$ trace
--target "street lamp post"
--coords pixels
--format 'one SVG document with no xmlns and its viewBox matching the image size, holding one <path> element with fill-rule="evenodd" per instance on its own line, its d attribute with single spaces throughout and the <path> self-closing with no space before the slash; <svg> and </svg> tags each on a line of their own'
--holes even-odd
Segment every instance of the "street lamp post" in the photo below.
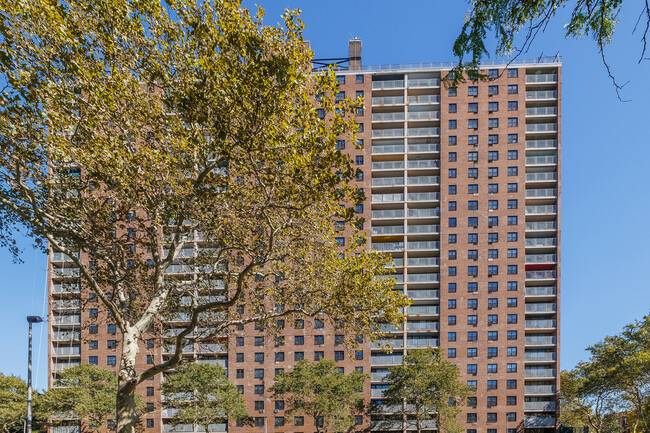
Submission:
<svg viewBox="0 0 650 433">
<path fill-rule="evenodd" d="M 41 323 L 43 320 L 43 318 L 39 316 L 27 316 L 27 320 L 29 325 L 29 332 L 28 355 L 28 378 L 27 401 L 26 433 L 32 433 L 32 324 L 37 323 Z"/>
</svg>

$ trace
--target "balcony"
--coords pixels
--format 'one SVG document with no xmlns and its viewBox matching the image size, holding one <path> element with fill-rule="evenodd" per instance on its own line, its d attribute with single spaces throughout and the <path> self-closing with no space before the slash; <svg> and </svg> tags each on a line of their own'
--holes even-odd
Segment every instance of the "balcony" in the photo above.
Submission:
<svg viewBox="0 0 650 433">
<path fill-rule="evenodd" d="M 62 284 L 58 283 L 59 284 L 54 284 L 52 285 L 52 289 L 53 293 L 57 294 L 66 293 L 80 293 L 81 289 L 79 283 L 66 284 Z"/>
<path fill-rule="evenodd" d="M 557 189 L 543 189 L 538 188 L 534 189 L 527 189 L 526 192 L 526 198 L 553 198 L 557 197 Z"/>
<path fill-rule="evenodd" d="M 393 258 L 389 264 L 384 267 L 388 267 L 386 268 L 394 267 L 403 267 L 405 262 L 403 257 L 395 257 L 397 258 Z"/>
<path fill-rule="evenodd" d="M 557 148 L 557 140 L 526 140 L 525 148 L 528 150 L 533 149 L 552 149 Z"/>
<path fill-rule="evenodd" d="M 537 362 L 556 361 L 556 352 L 535 352 L 525 351 L 525 360 L 528 361 Z"/>
<path fill-rule="evenodd" d="M 535 287 L 525 287 L 525 296 L 556 296 L 556 286 L 537 286 Z"/>
<path fill-rule="evenodd" d="M 440 230 L 440 225 L 409 225 L 407 232 L 409 234 L 439 234 Z"/>
<path fill-rule="evenodd" d="M 551 328 L 556 328 L 556 321 L 554 320 L 527 320 L 526 319 L 525 324 L 526 329 L 530 329 Z"/>
<path fill-rule="evenodd" d="M 427 250 L 440 250 L 440 241 L 412 241 L 407 243 L 408 251 Z"/>
<path fill-rule="evenodd" d="M 372 182 L 372 186 L 404 186 L 404 177 L 373 177 Z"/>
<path fill-rule="evenodd" d="M 419 305 L 412 305 L 407 308 L 406 315 L 439 315 L 439 306 Z"/>
<path fill-rule="evenodd" d="M 384 389 L 378 388 L 372 388 L 371 391 L 371 397 L 383 397 L 383 395 Z"/>
<path fill-rule="evenodd" d="M 392 274 L 390 275 L 384 275 L 376 276 L 376 278 L 385 280 L 392 279 L 397 283 L 395 284 L 403 284 L 404 282 L 404 274 Z"/>
<path fill-rule="evenodd" d="M 556 303 L 525 303 L 525 309 L 526 313 L 552 313 L 556 312 Z"/>
<path fill-rule="evenodd" d="M 401 122 L 405 120 L 405 115 L 403 111 L 398 112 L 388 113 L 373 113 L 372 118 L 372 122 Z"/>
<path fill-rule="evenodd" d="M 403 355 L 371 355 L 371 365 L 392 365 L 401 364 L 403 361 Z"/>
<path fill-rule="evenodd" d="M 557 239 L 553 237 L 551 238 L 526 238 L 526 248 L 545 247 L 553 247 L 557 246 Z"/>
<path fill-rule="evenodd" d="M 81 305 L 81 301 L 78 299 L 73 299 L 65 300 L 57 299 L 52 301 L 52 309 L 58 310 L 65 309 L 80 309 Z"/>
<path fill-rule="evenodd" d="M 439 282 L 439 273 L 422 273 L 420 274 L 407 274 L 407 283 L 428 283 Z"/>
<path fill-rule="evenodd" d="M 532 205 L 525 207 L 525 215 L 551 215 L 557 213 L 557 205 Z"/>
<path fill-rule="evenodd" d="M 64 342 L 76 341 L 80 341 L 80 331 L 56 331 L 51 334 L 52 336 L 51 338 L 53 342 L 66 341 Z"/>
<path fill-rule="evenodd" d="M 556 421 L 554 417 L 542 416 L 537 417 L 531 416 L 526 416 L 524 419 L 524 428 L 547 427 L 554 428 L 556 424 Z"/>
<path fill-rule="evenodd" d="M 399 218 L 403 218 L 405 215 L 404 209 L 391 209 L 387 210 L 372 210 L 372 219 L 384 219 Z"/>
<path fill-rule="evenodd" d="M 556 344 L 556 337 L 552 336 L 538 335 L 526 335 L 525 338 L 525 346 L 552 346 Z"/>
<path fill-rule="evenodd" d="M 371 199 L 373 203 L 387 203 L 404 202 L 404 193 L 394 193 L 392 194 L 372 194 Z"/>
<path fill-rule="evenodd" d="M 557 275 L 555 270 L 538 270 L 534 271 L 526 271 L 526 279 L 535 280 L 552 279 L 556 279 Z"/>
<path fill-rule="evenodd" d="M 408 117 L 407 117 L 409 121 L 429 121 L 440 120 L 440 111 L 419 111 L 417 112 L 408 112 Z"/>
<path fill-rule="evenodd" d="M 372 97 L 372 106 L 393 105 L 404 105 L 404 96 L 386 96 L 384 97 Z"/>
<path fill-rule="evenodd" d="M 525 263 L 527 264 L 538 263 L 556 263 L 557 261 L 557 256 L 554 254 L 536 254 L 534 255 L 526 255 Z"/>
<path fill-rule="evenodd" d="M 433 338 L 423 338 L 407 337 L 407 343 L 406 347 L 409 348 L 433 347 L 439 347 L 439 339 Z"/>
<path fill-rule="evenodd" d="M 80 273 L 80 269 L 75 267 L 71 267 L 73 268 L 53 268 L 52 270 L 53 276 L 58 277 L 79 277 Z"/>
<path fill-rule="evenodd" d="M 557 74 L 529 74 L 531 75 L 526 75 L 526 83 L 553 83 L 557 82 L 557 78 L 558 78 Z"/>
<path fill-rule="evenodd" d="M 53 323 L 56 325 L 66 325 L 68 324 L 77 325 L 81 323 L 81 316 L 79 315 L 62 315 L 58 316 L 53 316 Z"/>
<path fill-rule="evenodd" d="M 524 411 L 556 411 L 556 403 L 553 401 L 533 401 L 529 402 L 527 400 L 524 404 Z"/>
<path fill-rule="evenodd" d="M 525 385 L 524 389 L 525 395 L 534 394 L 555 394 L 556 390 L 555 385 Z"/>
<path fill-rule="evenodd" d="M 556 230 L 557 228 L 557 221 L 538 221 L 536 222 L 526 222 L 526 231 L 535 231 Z"/>
<path fill-rule="evenodd" d="M 374 144 L 376 145 L 372 145 L 372 154 L 403 154 L 405 150 L 405 146 L 403 144 L 391 145 L 378 145 Z"/>
<path fill-rule="evenodd" d="M 371 348 L 378 349 L 393 348 L 391 349 L 400 348 L 404 348 L 404 342 L 401 338 L 399 339 L 389 339 L 377 340 L 371 343 Z"/>
<path fill-rule="evenodd" d="M 408 193 L 407 197 L 408 201 L 439 201 L 439 193 L 435 192 L 429 192 L 427 193 Z"/>
<path fill-rule="evenodd" d="M 372 243 L 372 249 L 376 251 L 400 251 L 404 250 L 404 242 L 381 242 L 379 243 Z"/>
<path fill-rule="evenodd" d="M 372 226 L 372 235 L 391 235 L 404 234 L 404 225 L 398 226 Z"/>
<path fill-rule="evenodd" d="M 440 152 L 440 147 L 439 143 L 426 143 L 424 144 L 408 144 L 408 152 L 411 153 Z"/>
<path fill-rule="evenodd" d="M 546 91 L 526 91 L 526 100 L 553 100 L 557 99 L 557 91 L 553 90 Z"/>
<path fill-rule="evenodd" d="M 430 127 L 426 128 L 408 128 L 408 137 L 431 136 L 440 136 L 440 128 L 436 127 Z M 374 129 L 373 131 L 373 138 L 374 136 Z"/>
<path fill-rule="evenodd" d="M 424 209 L 408 209 L 408 218 L 434 218 L 439 217 L 440 212 L 440 208 L 428 208 Z"/>
<path fill-rule="evenodd" d="M 169 265 L 165 271 L 168 274 L 185 274 L 192 273 L 194 269 L 194 267 L 190 265 L 184 264 L 171 264 L 173 265 Z"/>
<path fill-rule="evenodd" d="M 72 262 L 72 259 L 68 256 L 60 252 L 53 252 L 51 256 L 51 261 L 56 262 Z M 80 258 L 80 254 L 78 251 L 73 253 L 74 257 L 78 259 Z"/>
<path fill-rule="evenodd" d="M 80 355 L 81 353 L 81 347 L 79 346 L 68 346 L 66 347 L 54 347 L 52 352 L 54 356 L 73 356 Z"/>
<path fill-rule="evenodd" d="M 372 129 L 372 138 L 387 138 L 400 137 L 404 137 L 404 128 L 394 128 L 392 129 Z"/>
<path fill-rule="evenodd" d="M 381 161 L 379 162 L 372 162 L 372 171 L 379 170 L 404 170 L 404 161 Z"/>
<path fill-rule="evenodd" d="M 556 374 L 555 369 L 543 367 L 544 368 L 534 367 L 526 367 L 525 372 L 525 377 L 530 378 L 554 378 Z"/>
<path fill-rule="evenodd" d="M 371 381 L 375 382 L 379 382 L 384 380 L 390 373 L 387 369 L 383 371 L 375 371 L 371 372 Z"/>
<path fill-rule="evenodd" d="M 407 84 L 407 88 L 414 88 L 435 87 L 440 87 L 440 79 L 436 78 L 429 78 L 427 79 L 408 79 Z"/>
<path fill-rule="evenodd" d="M 546 123 L 532 124 L 528 123 L 530 124 L 526 124 L 526 133 L 542 133 L 557 132 L 558 128 L 558 125 L 554 123 Z"/>
<path fill-rule="evenodd" d="M 440 182 L 440 176 L 410 176 L 406 179 L 408 179 L 408 186 L 419 185 L 438 185 Z"/>
<path fill-rule="evenodd" d="M 526 173 L 526 182 L 552 182 L 557 180 L 557 172 L 537 172 L 535 173 Z"/>
<path fill-rule="evenodd" d="M 70 361 L 72 362 L 62 363 L 53 363 L 51 368 L 53 373 L 54 372 L 60 372 L 72 367 L 79 365 L 80 365 L 80 361 Z"/>
<path fill-rule="evenodd" d="M 552 165 L 557 164 L 558 158 L 557 160 L 557 155 L 543 155 L 539 156 L 526 156 L 526 166 L 535 165 Z"/>
<path fill-rule="evenodd" d="M 408 104 L 436 104 L 440 102 L 440 95 L 408 95 Z"/>
<path fill-rule="evenodd" d="M 557 107 L 553 106 L 554 107 L 537 107 L 527 108 L 526 111 L 526 115 L 527 117 L 538 116 L 553 116 L 557 115 Z"/>
<path fill-rule="evenodd" d="M 431 321 L 408 321 L 407 324 L 407 331 L 439 331 L 439 322 Z M 413 291 L 409 291 L 409 297 L 411 297 L 410 294 Z"/>
<path fill-rule="evenodd" d="M 439 266 L 441 260 L 437 257 L 410 257 L 407 261 L 407 265 L 410 266 L 435 267 Z"/>
<path fill-rule="evenodd" d="M 404 84 L 405 84 L 404 80 L 384 80 L 380 81 L 372 81 L 372 89 L 374 90 L 391 89 L 395 89 L 404 88 Z"/>
<path fill-rule="evenodd" d="M 436 159 L 430 159 L 426 160 L 408 160 L 408 169 L 436 169 L 440 167 L 440 161 Z"/>
</svg>

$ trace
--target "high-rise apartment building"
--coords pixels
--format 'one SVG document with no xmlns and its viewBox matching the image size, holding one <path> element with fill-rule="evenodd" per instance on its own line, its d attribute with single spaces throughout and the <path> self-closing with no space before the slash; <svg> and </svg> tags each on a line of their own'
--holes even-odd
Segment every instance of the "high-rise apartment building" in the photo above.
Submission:
<svg viewBox="0 0 650 433">
<path fill-rule="evenodd" d="M 233 382 L 239 386 L 255 420 L 254 427 L 215 425 L 216 430 L 298 432 L 314 431 L 314 420 L 300 419 L 285 423 L 283 401 L 275 401 L 268 391 L 276 374 L 301 359 L 336 359 L 344 372 L 356 368 L 370 374 L 371 380 L 365 392 L 368 399 L 382 400 L 383 379 L 391 365 L 400 364 L 406 352 L 428 347 L 440 347 L 444 356 L 459 366 L 463 381 L 477 390 L 459 417 L 467 433 L 503 433 L 550 431 L 557 427 L 557 391 L 559 380 L 560 172 L 561 63 L 557 57 L 484 64 L 482 71 L 487 79 L 447 88 L 442 81 L 453 64 L 361 65 L 361 40 L 351 40 L 348 68 L 338 71 L 341 97 L 364 97 L 365 109 L 355 113 L 360 128 L 356 143 L 340 140 L 337 147 L 350 155 L 360 172 L 357 181 L 368 199 L 355 210 L 364 217 L 371 248 L 391 254 L 396 270 L 396 287 L 412 300 L 402 327 L 389 330 L 392 353 L 386 353 L 379 343 L 366 342 L 352 355 L 340 346 L 336 330 L 316 320 L 284 324 L 283 338 L 279 341 L 248 325 L 231 333 L 228 351 L 215 343 L 214 347 L 189 347 L 186 355 L 226 366 Z M 78 290 L 64 289 L 63 281 L 74 281 L 78 274 L 64 255 L 50 255 L 50 380 L 65 367 L 87 361 L 108 368 L 114 368 L 118 349 L 111 321 Z M 166 431 L 165 420 L 172 414 L 160 407 L 158 378 L 142 387 L 144 402 L 154 409 L 142 422 L 147 431 Z M 142 352 L 142 363 L 156 363 L 165 357 L 165 350 Z M 358 419 L 360 431 L 371 427 L 367 419 Z M 194 431 L 192 425 L 181 431 Z"/>
</svg>

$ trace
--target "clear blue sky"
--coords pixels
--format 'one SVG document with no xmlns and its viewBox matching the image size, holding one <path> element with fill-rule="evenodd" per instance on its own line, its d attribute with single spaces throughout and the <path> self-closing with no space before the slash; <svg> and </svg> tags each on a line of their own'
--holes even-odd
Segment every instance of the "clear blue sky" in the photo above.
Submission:
<svg viewBox="0 0 650 433">
<path fill-rule="evenodd" d="M 567 21 L 567 12 L 555 18 L 545 34 L 541 34 L 525 58 L 561 53 L 563 60 L 563 83 L 562 312 L 562 368 L 569 368 L 586 356 L 584 348 L 607 335 L 619 332 L 626 323 L 649 313 L 650 231 L 647 226 L 650 212 L 650 136 L 648 128 L 650 124 L 650 61 L 637 65 L 641 47 L 638 36 L 630 34 L 641 7 L 640 1 L 626 0 L 615 38 L 606 54 L 620 82 L 630 81 L 622 93 L 630 102 L 619 102 L 594 45 L 590 39 L 565 40 L 562 27 Z M 463 22 L 466 6 L 462 1 L 409 0 L 335 1 L 258 0 L 266 10 L 266 24 L 276 23 L 285 7 L 302 9 L 306 39 L 310 40 L 317 57 L 346 57 L 348 38 L 363 38 L 363 64 L 452 61 L 451 46 Z M 26 376 L 27 340 L 26 315 L 42 313 L 46 259 L 27 247 L 23 253 L 24 264 L 14 264 L 6 251 L 0 251 L 0 290 L 4 302 L 0 310 L 0 372 Z M 40 325 L 35 326 L 35 355 L 41 354 L 36 386 L 46 387 L 46 333 L 39 348 Z"/>
</svg>

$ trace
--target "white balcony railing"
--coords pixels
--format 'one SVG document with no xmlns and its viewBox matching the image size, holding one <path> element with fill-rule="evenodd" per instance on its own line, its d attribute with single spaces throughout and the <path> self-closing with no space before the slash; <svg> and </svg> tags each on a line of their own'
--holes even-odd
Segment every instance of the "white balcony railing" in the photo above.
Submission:
<svg viewBox="0 0 650 433">
<path fill-rule="evenodd" d="M 543 189 L 538 188 L 534 189 L 527 189 L 526 192 L 526 198 L 553 198 L 557 196 L 557 189 Z"/>
<path fill-rule="evenodd" d="M 384 105 L 400 105 L 404 104 L 404 97 L 402 96 L 386 96 L 382 97 L 373 97 L 372 100 L 372 104 L 373 106 Z"/>
<path fill-rule="evenodd" d="M 372 84 L 372 89 L 374 90 L 389 89 L 404 88 L 404 84 L 405 84 L 404 80 L 384 80 L 380 81 L 373 81 Z"/>
<path fill-rule="evenodd" d="M 414 274 L 412 273 L 407 275 L 407 283 L 434 282 L 439 282 L 439 273 L 430 273 Z"/>
<path fill-rule="evenodd" d="M 440 226 L 438 225 L 432 225 L 426 224 L 428 225 L 410 225 L 409 224 L 407 233 L 412 234 L 437 233 L 441 232 L 440 231 Z"/>
<path fill-rule="evenodd" d="M 553 181 L 557 180 L 557 173 L 555 172 L 537 172 L 535 173 L 526 173 L 526 181 L 530 182 L 541 181 Z"/>
<path fill-rule="evenodd" d="M 372 182 L 372 186 L 404 186 L 404 177 L 373 177 Z"/>
<path fill-rule="evenodd" d="M 553 106 L 554 107 L 537 107 L 527 108 L 526 111 L 526 116 L 545 116 L 556 115 L 557 113 L 557 107 Z M 373 119 L 374 121 L 374 116 Z"/>
<path fill-rule="evenodd" d="M 417 250 L 440 250 L 440 241 L 411 241 L 407 243 L 408 250 L 416 251 Z"/>
<path fill-rule="evenodd" d="M 540 270 L 536 271 L 526 271 L 526 279 L 554 279 L 558 276 L 557 275 L 555 270 Z"/>
<path fill-rule="evenodd" d="M 525 292 L 526 296 L 552 296 L 556 295 L 556 286 L 535 286 L 533 287 L 526 287 Z"/>
<path fill-rule="evenodd" d="M 408 152 L 411 153 L 438 152 L 440 151 L 440 143 L 426 143 L 424 144 L 408 144 Z"/>
<path fill-rule="evenodd" d="M 441 260 L 437 257 L 409 257 L 407 261 L 408 266 L 439 266 Z"/>
<path fill-rule="evenodd" d="M 526 99 L 529 100 L 544 100 L 557 99 L 557 91 L 553 90 L 548 90 L 550 91 L 527 91 L 526 94 Z"/>
<path fill-rule="evenodd" d="M 381 145 L 374 144 L 372 147 L 372 154 L 391 154 L 396 153 L 394 154 L 404 153 L 406 147 L 402 144 L 394 145 Z"/>
<path fill-rule="evenodd" d="M 526 149 L 548 149 L 557 148 L 557 140 L 551 139 L 545 140 L 527 140 L 525 145 Z"/>
<path fill-rule="evenodd" d="M 408 193 L 407 198 L 408 196 L 408 201 L 439 201 L 439 193 L 435 192 L 429 192 L 425 193 Z"/>
<path fill-rule="evenodd" d="M 440 101 L 440 95 L 409 95 L 408 98 L 408 103 L 411 104 L 426 104 L 439 103 Z"/>
<path fill-rule="evenodd" d="M 408 209 L 408 218 L 423 218 L 427 217 L 429 218 L 434 217 L 438 217 L 440 213 L 439 208 L 427 208 L 423 209 Z"/>
<path fill-rule="evenodd" d="M 398 226 L 373 226 L 372 229 L 372 234 L 375 235 L 383 235 L 400 234 L 404 234 L 404 227 L 405 226 L 402 225 Z"/>
<path fill-rule="evenodd" d="M 408 185 L 436 185 L 440 183 L 440 176 L 410 176 L 406 179 L 408 179 Z"/>
<path fill-rule="evenodd" d="M 531 75 L 526 75 L 526 83 L 536 83 L 557 82 L 558 75 L 556 74 L 529 74 Z"/>
<path fill-rule="evenodd" d="M 408 113 L 408 121 L 431 121 L 440 119 L 440 111 L 413 111 Z M 373 119 L 374 121 L 374 116 Z"/>
<path fill-rule="evenodd" d="M 557 155 L 543 155 L 539 156 L 526 156 L 526 165 L 542 165 L 557 164 Z"/>
<path fill-rule="evenodd" d="M 404 161 L 381 161 L 379 162 L 373 162 L 372 165 L 372 170 L 400 170 L 404 169 Z"/>
<path fill-rule="evenodd" d="M 557 222 L 555 221 L 539 221 L 535 222 L 527 222 L 526 225 L 526 230 L 528 231 L 551 230 L 556 230 L 557 228 Z"/>
<path fill-rule="evenodd" d="M 554 254 L 533 254 L 535 255 L 528 254 L 525 261 L 527 264 L 532 263 L 556 263 L 557 261 L 557 256 Z"/>
<path fill-rule="evenodd" d="M 440 135 L 440 128 L 436 127 L 431 127 L 427 128 L 409 128 L 408 131 L 408 136 L 410 137 L 427 136 L 436 136 Z M 374 133 L 373 136 L 374 138 Z"/>
<path fill-rule="evenodd" d="M 372 122 L 396 122 L 405 120 L 405 115 L 403 111 L 399 112 L 387 113 L 373 113 L 372 118 Z"/>
<path fill-rule="evenodd" d="M 440 161 L 435 159 L 429 159 L 425 160 L 408 160 L 408 168 L 411 169 L 418 169 L 435 168 L 439 168 L 440 166 Z"/>
<path fill-rule="evenodd" d="M 526 124 L 526 133 L 541 132 L 557 132 L 558 128 L 558 125 L 554 123 L 541 123 L 537 124 Z"/>
<path fill-rule="evenodd" d="M 391 129 L 372 129 L 372 138 L 381 138 L 404 137 L 404 128 L 395 128 Z"/>
<path fill-rule="evenodd" d="M 372 210 L 372 218 L 375 219 L 402 218 L 406 215 L 405 214 L 404 209 L 390 209 L 386 210 Z"/>
<path fill-rule="evenodd" d="M 372 194 L 371 199 L 373 203 L 385 203 L 400 202 L 404 201 L 404 193 L 393 193 L 391 194 Z"/>
<path fill-rule="evenodd" d="M 528 313 L 537 312 L 552 313 L 556 311 L 557 307 L 556 303 L 526 303 L 525 307 L 525 311 Z"/>
<path fill-rule="evenodd" d="M 557 239 L 553 237 L 554 238 L 526 238 L 526 247 L 552 247 L 557 245 Z"/>
<path fill-rule="evenodd" d="M 440 79 L 436 78 L 426 78 L 424 79 L 408 79 L 407 83 L 407 87 L 410 88 L 434 87 L 440 87 Z"/>
</svg>

